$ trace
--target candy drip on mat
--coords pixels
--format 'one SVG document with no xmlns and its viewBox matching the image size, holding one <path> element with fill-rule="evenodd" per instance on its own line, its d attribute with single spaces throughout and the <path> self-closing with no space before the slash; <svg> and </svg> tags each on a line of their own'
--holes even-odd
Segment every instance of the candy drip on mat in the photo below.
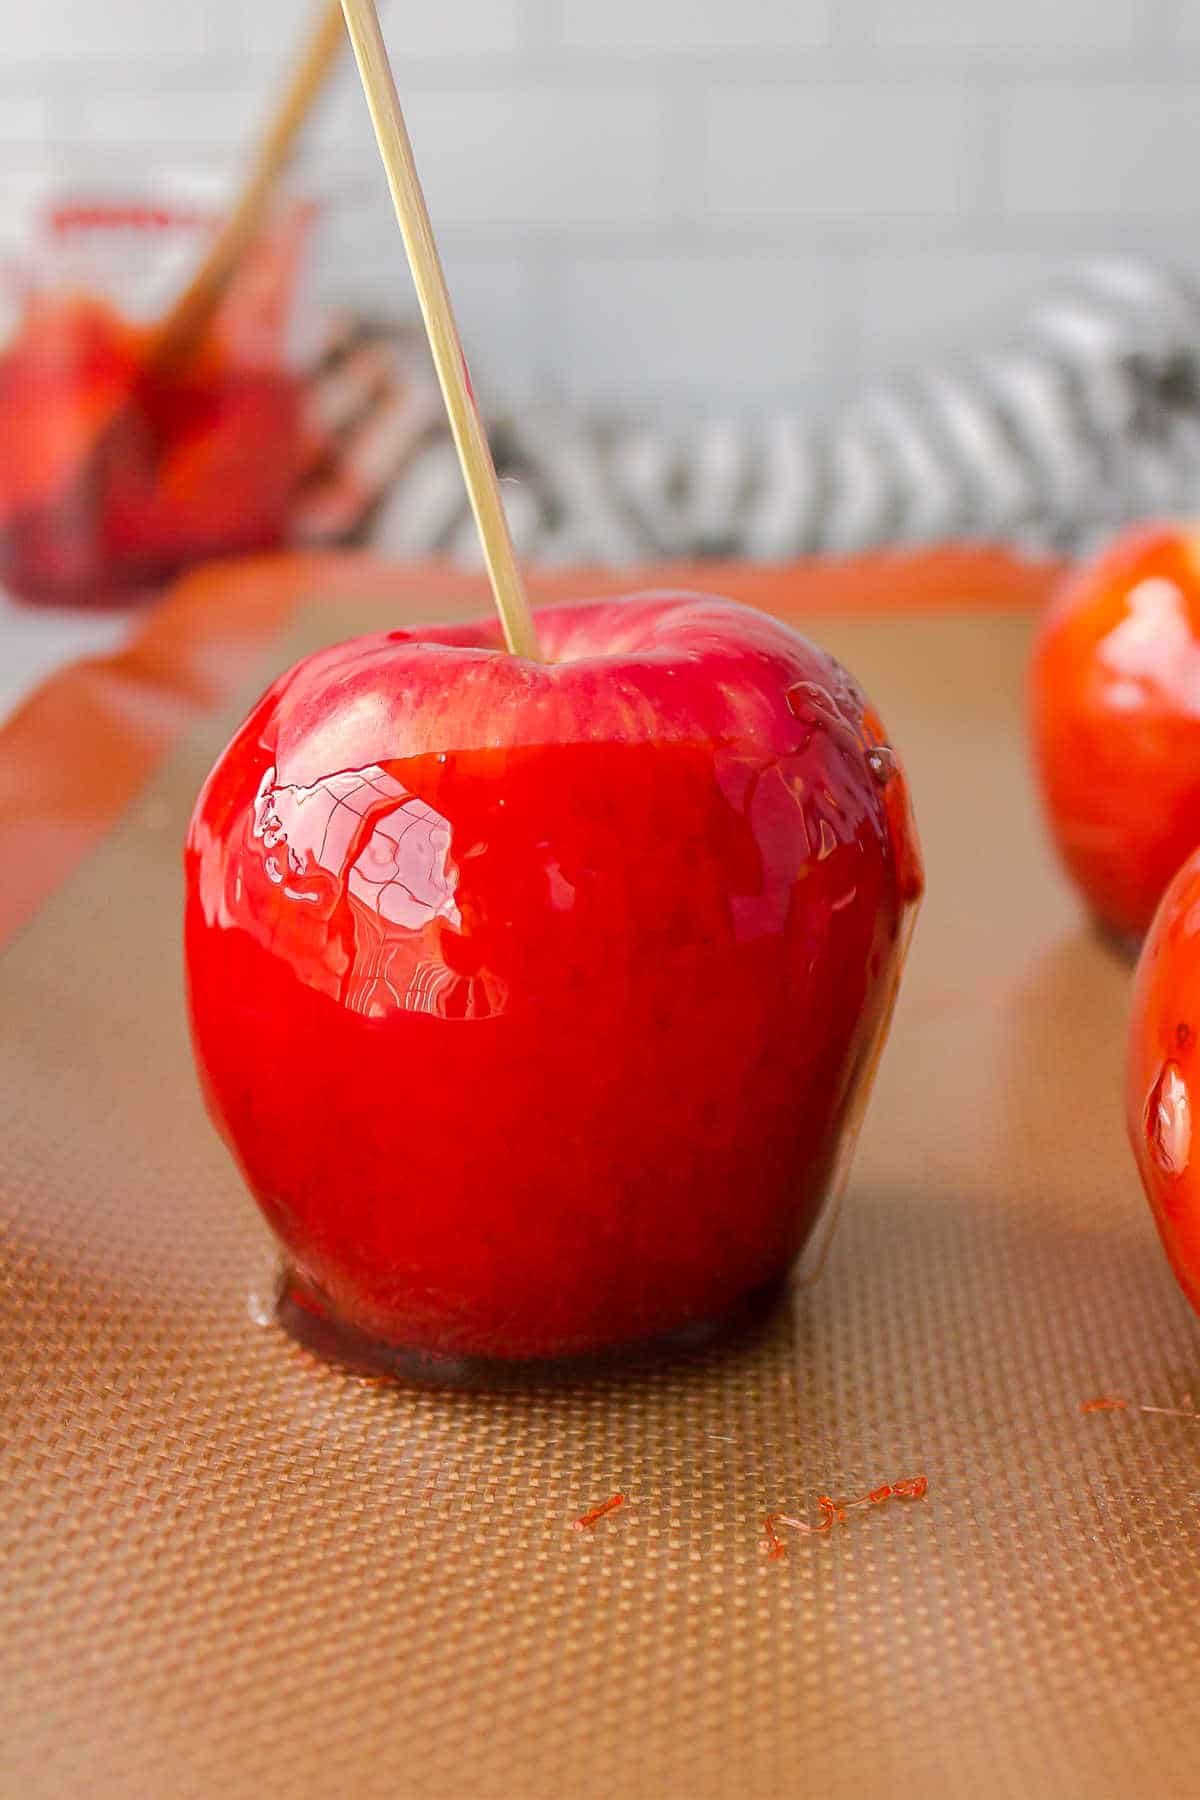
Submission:
<svg viewBox="0 0 1200 1800">
<path fill-rule="evenodd" d="M 831 1533 L 835 1524 L 846 1525 L 846 1512 L 854 1509 L 876 1507 L 892 1499 L 922 1499 L 928 1491 L 928 1480 L 923 1474 L 879 1486 L 861 1498 L 838 1502 L 827 1496 L 819 1496 L 817 1504 L 822 1516 L 819 1523 L 808 1522 L 779 1512 L 768 1514 L 764 1521 L 763 1549 L 773 1561 L 787 1554 L 785 1546 L 775 1527 L 783 1526 L 805 1536 L 822 1536 Z"/>
<path fill-rule="evenodd" d="M 1081 1413 L 1088 1414 L 1111 1411 L 1137 1411 L 1200 1421 L 1200 1412 L 1191 1408 L 1163 1406 L 1137 1402 L 1116 1394 L 1105 1394 L 1083 1401 L 1080 1406 Z"/>
<path fill-rule="evenodd" d="M 587 1511 L 572 1522 L 572 1529 L 582 1531 L 590 1528 L 603 1518 L 614 1512 L 626 1503 L 626 1494 L 618 1492 L 603 1502 Z"/>
</svg>

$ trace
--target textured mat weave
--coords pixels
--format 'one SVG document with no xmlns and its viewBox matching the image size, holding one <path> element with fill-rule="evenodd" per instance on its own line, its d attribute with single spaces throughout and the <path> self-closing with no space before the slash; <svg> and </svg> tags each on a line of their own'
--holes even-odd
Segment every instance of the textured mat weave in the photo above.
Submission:
<svg viewBox="0 0 1200 1800">
<path fill-rule="evenodd" d="M 1128 973 L 1084 933 L 1043 852 L 1025 777 L 1018 716 L 1024 623 L 979 617 L 847 623 L 816 631 L 868 684 L 909 763 L 928 855 L 930 892 L 892 1042 L 828 1265 L 752 1338 L 627 1381 L 495 1397 L 404 1391 L 360 1383 L 315 1363 L 265 1319 L 273 1257 L 255 1213 L 201 1113 L 184 1036 L 178 949 L 178 846 L 194 789 L 227 724 L 209 724 L 0 960 L 0 1792 L 7 1796 L 439 1796 L 513 1799 L 906 1794 L 1036 1796 L 1195 1793 L 1199 1424 L 1140 1413 L 1080 1415 L 1079 1401 L 1109 1389 L 1167 1405 L 1200 1390 L 1196 1328 L 1161 1259 L 1122 1139 L 1117 1090 Z M 786 1562 L 761 1556 L 761 1516 L 923 1471 L 929 1497 L 856 1514 L 830 1539 L 790 1540 Z M 329 617 L 310 608 L 263 674 L 329 633 Z M 631 1504 L 582 1535 L 570 1520 L 620 1487 Z M 336 617 L 337 634 L 382 621 L 378 604 Z"/>
</svg>

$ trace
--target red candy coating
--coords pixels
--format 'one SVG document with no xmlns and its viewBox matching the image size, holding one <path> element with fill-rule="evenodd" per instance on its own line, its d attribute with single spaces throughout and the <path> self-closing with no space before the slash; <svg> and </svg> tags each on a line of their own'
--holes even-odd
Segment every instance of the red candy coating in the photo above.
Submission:
<svg viewBox="0 0 1200 1800">
<path fill-rule="evenodd" d="M 594 1351 L 719 1318 L 786 1269 L 817 1222 L 859 1086 L 885 1027 L 921 873 L 903 773 L 890 757 L 869 760 L 882 729 L 843 669 L 789 629 L 752 610 L 699 596 L 652 595 L 545 610 L 538 618 L 544 663 L 505 655 L 494 623 L 370 636 L 311 657 L 274 683 L 216 764 L 195 808 L 187 846 L 186 954 L 194 1041 L 210 1108 L 309 1293 L 337 1319 L 387 1345 L 450 1355 L 521 1359 Z"/>
<path fill-rule="evenodd" d="M 1031 665 L 1030 700 L 1033 743 L 1049 825 L 1061 857 L 1093 913 L 1112 933 L 1135 940 L 1147 930 L 1166 885 L 1200 840 L 1200 541 L 1178 528 L 1152 527 L 1128 533 L 1114 549 L 1074 577 L 1053 605 L 1038 636 Z"/>
<path fill-rule="evenodd" d="M 1126 1095 L 1127 1125 L 1142 1181 L 1172 1267 L 1192 1306 L 1200 1313 L 1200 1117 L 1200 1056 L 1195 1025 L 1200 1019 L 1200 854 L 1190 856 L 1168 888 L 1143 947 L 1137 970 L 1129 1030 Z"/>
</svg>

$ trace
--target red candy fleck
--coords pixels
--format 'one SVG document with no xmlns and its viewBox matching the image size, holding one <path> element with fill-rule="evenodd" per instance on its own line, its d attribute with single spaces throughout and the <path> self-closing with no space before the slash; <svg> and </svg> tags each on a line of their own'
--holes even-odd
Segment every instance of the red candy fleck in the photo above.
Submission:
<svg viewBox="0 0 1200 1800">
<path fill-rule="evenodd" d="M 618 1492 L 603 1502 L 594 1507 L 572 1522 L 572 1529 L 579 1531 L 591 1528 L 601 1519 L 610 1514 L 625 1504 L 626 1494 Z"/>
<path fill-rule="evenodd" d="M 1200 1412 L 1195 1411 L 1192 1406 L 1180 1407 L 1161 1406 L 1147 1403 L 1133 1402 L 1119 1395 L 1103 1395 L 1081 1403 L 1080 1411 L 1085 1414 L 1106 1411 L 1116 1411 L 1133 1410 L 1145 1413 L 1196 1420 L 1200 1420 Z M 1191 1402 L 1191 1395 L 1184 1397 Z"/>
<path fill-rule="evenodd" d="M 770 1514 L 765 1517 L 762 1547 L 769 1559 L 776 1560 L 786 1555 L 786 1547 L 778 1535 L 775 1529 L 776 1522 L 783 1517 L 779 1514 Z"/>
<path fill-rule="evenodd" d="M 818 1496 L 817 1505 L 822 1515 L 820 1523 L 815 1524 L 777 1512 L 767 1516 L 763 1548 L 772 1560 L 784 1554 L 784 1547 L 775 1530 L 775 1525 L 782 1525 L 803 1535 L 828 1535 L 836 1524 L 845 1525 L 847 1511 L 853 1508 L 877 1506 L 890 1499 L 920 1499 L 928 1492 L 928 1480 L 923 1474 L 888 1484 L 883 1484 L 862 1497 L 837 1503 L 828 1495 Z"/>
</svg>

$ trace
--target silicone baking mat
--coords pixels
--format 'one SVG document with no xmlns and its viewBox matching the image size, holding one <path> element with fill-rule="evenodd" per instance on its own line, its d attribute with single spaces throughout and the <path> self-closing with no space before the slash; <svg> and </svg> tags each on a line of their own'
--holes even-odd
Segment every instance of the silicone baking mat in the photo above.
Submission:
<svg viewBox="0 0 1200 1800">
<path fill-rule="evenodd" d="M 101 843 L 0 958 L 0 1791 L 6 1796 L 447 1796 L 526 1800 L 884 1794 L 1038 1796 L 1195 1793 L 1199 1423 L 1140 1411 L 1081 1414 L 1081 1401 L 1114 1390 L 1150 1404 L 1193 1406 L 1200 1384 L 1195 1325 L 1162 1260 L 1123 1140 L 1118 1089 L 1129 972 L 1088 934 L 1044 851 L 1025 765 L 1019 708 L 1028 619 L 978 614 L 814 620 L 809 629 L 861 675 L 910 767 L 930 887 L 893 1034 L 828 1262 L 752 1336 L 622 1380 L 487 1396 L 372 1386 L 319 1364 L 270 1323 L 272 1249 L 202 1111 L 186 1042 L 180 983 L 180 841 L 196 786 L 239 709 L 203 717 Z M 242 699 L 297 653 L 397 616 L 377 591 L 356 606 L 302 606 L 257 656 Z M 920 1472 L 928 1496 L 855 1512 L 828 1537 L 787 1536 L 786 1559 L 763 1556 L 762 1515 L 779 1507 L 815 1520 L 818 1494 L 850 1497 Z M 628 1504 L 583 1533 L 571 1520 L 618 1489 Z"/>
</svg>

